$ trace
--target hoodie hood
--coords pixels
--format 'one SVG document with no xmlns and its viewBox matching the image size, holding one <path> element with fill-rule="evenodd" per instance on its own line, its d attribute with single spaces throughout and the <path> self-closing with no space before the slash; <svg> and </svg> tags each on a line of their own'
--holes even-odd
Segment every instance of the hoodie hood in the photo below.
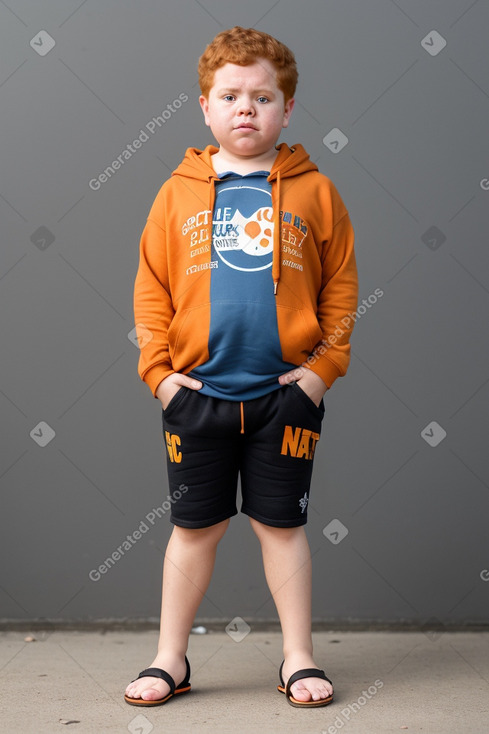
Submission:
<svg viewBox="0 0 489 734">
<path fill-rule="evenodd" d="M 298 144 L 290 148 L 285 142 L 275 147 L 278 152 L 270 173 L 269 181 L 276 180 L 278 172 L 282 178 L 294 176 L 310 171 L 318 171 L 317 167 L 312 161 L 302 145 Z M 219 178 L 213 168 L 211 156 L 219 152 L 219 148 L 209 144 L 203 151 L 196 148 L 188 148 L 180 165 L 173 171 L 173 175 L 205 181 Z"/>
<path fill-rule="evenodd" d="M 289 178 L 312 171 L 318 171 L 318 167 L 311 161 L 309 155 L 300 143 L 290 147 L 284 142 L 275 147 L 278 152 L 267 180 L 272 184 L 272 203 L 274 222 L 274 236 L 272 274 L 274 286 L 274 293 L 276 294 L 280 278 L 281 262 L 281 247 L 280 236 L 281 224 L 280 220 L 281 202 L 280 179 Z M 208 145 L 203 151 L 196 148 L 188 148 L 182 161 L 172 175 L 193 179 L 209 183 L 219 178 L 213 167 L 211 156 L 220 150 L 216 146 Z M 209 195 L 208 210 L 213 211 L 215 196 L 214 185 L 209 187 Z"/>
</svg>

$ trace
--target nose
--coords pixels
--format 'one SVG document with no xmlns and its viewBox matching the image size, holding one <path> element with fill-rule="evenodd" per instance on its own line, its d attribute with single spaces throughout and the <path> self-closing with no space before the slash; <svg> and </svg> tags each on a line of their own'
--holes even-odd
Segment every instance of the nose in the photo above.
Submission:
<svg viewBox="0 0 489 734">
<path fill-rule="evenodd" d="M 254 115 L 254 108 L 250 99 L 242 98 L 238 106 L 238 115 L 250 116 Z"/>
</svg>

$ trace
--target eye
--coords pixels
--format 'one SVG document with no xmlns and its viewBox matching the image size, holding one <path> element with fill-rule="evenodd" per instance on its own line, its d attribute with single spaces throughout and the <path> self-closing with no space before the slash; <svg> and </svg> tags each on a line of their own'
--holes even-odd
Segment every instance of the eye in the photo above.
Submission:
<svg viewBox="0 0 489 734">
<path fill-rule="evenodd" d="M 228 94 L 223 97 L 223 99 L 226 101 L 233 101 L 235 99 L 234 95 L 230 94 Z"/>
<path fill-rule="evenodd" d="M 267 97 L 263 96 L 260 96 L 258 99 L 259 102 L 262 103 L 267 103 L 269 101 Z"/>
</svg>

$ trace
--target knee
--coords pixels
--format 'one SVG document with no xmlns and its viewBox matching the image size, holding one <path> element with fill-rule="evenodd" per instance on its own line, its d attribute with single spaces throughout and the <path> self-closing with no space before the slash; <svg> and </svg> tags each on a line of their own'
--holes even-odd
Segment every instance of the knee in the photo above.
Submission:
<svg viewBox="0 0 489 734">
<path fill-rule="evenodd" d="M 285 542 L 304 533 L 304 526 L 287 528 L 271 526 L 260 522 L 255 519 L 250 517 L 250 523 L 260 542 L 266 542 L 268 538 L 275 540 L 279 539 Z"/>
<path fill-rule="evenodd" d="M 224 535 L 231 520 L 228 519 L 214 525 L 202 528 L 183 528 L 175 525 L 174 531 L 179 537 L 187 543 L 192 543 L 213 545 L 217 545 Z"/>
<path fill-rule="evenodd" d="M 207 537 L 211 538 L 214 542 L 218 543 L 224 535 L 230 523 L 230 519 L 229 518 L 221 522 L 203 529 L 206 533 Z"/>
</svg>

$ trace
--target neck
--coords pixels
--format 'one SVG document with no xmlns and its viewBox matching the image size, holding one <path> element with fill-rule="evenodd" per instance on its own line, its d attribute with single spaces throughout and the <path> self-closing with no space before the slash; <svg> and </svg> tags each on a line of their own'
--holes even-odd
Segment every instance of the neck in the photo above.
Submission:
<svg viewBox="0 0 489 734">
<path fill-rule="evenodd" d="M 230 170 L 243 175 L 259 170 L 271 170 L 277 154 L 277 150 L 275 148 L 261 155 L 248 158 L 244 156 L 235 156 L 225 151 L 220 150 L 211 156 L 212 160 L 213 166 L 217 174 Z"/>
</svg>

